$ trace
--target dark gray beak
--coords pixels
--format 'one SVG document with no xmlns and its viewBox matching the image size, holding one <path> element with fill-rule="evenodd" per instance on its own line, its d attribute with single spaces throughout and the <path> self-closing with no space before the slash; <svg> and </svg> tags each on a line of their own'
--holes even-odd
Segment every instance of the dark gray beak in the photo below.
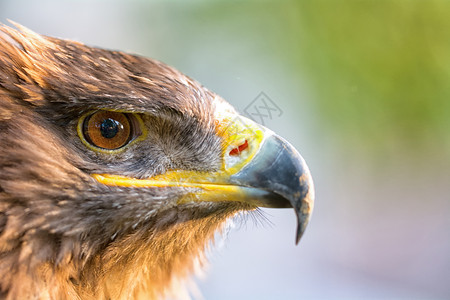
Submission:
<svg viewBox="0 0 450 300">
<path fill-rule="evenodd" d="M 237 173 L 230 177 L 230 182 L 237 185 L 250 187 L 265 191 L 264 196 L 260 196 L 249 202 L 257 205 L 261 207 L 280 208 L 293 207 L 296 213 L 298 222 L 296 237 L 296 243 L 297 245 L 304 232 L 308 223 L 313 209 L 314 199 L 314 186 L 310 172 L 304 160 L 291 144 L 275 134 L 271 134 L 266 137 L 258 152 L 249 164 Z"/>
</svg>

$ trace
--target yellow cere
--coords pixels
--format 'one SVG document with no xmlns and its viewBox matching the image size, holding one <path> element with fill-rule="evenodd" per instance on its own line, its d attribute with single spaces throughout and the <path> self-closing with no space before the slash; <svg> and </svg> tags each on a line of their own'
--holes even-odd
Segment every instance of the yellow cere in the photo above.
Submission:
<svg viewBox="0 0 450 300">
<path fill-rule="evenodd" d="M 222 136 L 224 140 L 223 153 L 223 163 L 222 168 L 223 172 L 229 175 L 236 173 L 251 160 L 258 150 L 261 143 L 264 137 L 264 133 L 262 127 L 249 119 L 235 114 L 234 117 L 227 117 L 217 124 L 218 134 Z M 246 141 L 248 142 L 248 147 L 237 156 L 233 157 L 229 155 L 230 151 Z"/>
</svg>

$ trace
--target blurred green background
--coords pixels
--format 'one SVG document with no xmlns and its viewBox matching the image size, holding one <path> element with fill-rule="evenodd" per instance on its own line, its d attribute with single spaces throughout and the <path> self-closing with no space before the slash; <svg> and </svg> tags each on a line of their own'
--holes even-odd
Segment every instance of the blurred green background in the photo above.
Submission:
<svg viewBox="0 0 450 300">
<path fill-rule="evenodd" d="M 292 211 L 264 210 L 272 225 L 263 221 L 255 226 L 236 221 L 223 244 L 210 254 L 212 263 L 205 276 L 196 280 L 205 299 L 450 299 L 450 2 L 446 0 L 340 1 L 309 0 L 301 1 L 180 1 L 42 1 L 0 0 L 0 21 L 6 23 L 8 18 L 42 34 L 78 40 L 90 45 L 123 50 L 155 58 L 175 67 L 222 96 L 242 112 L 262 91 L 281 109 L 282 115 L 265 119 L 265 125 L 286 138 L 301 152 L 309 164 L 316 184 L 316 206 L 312 221 L 299 246 L 294 246 L 295 219 Z"/>
</svg>

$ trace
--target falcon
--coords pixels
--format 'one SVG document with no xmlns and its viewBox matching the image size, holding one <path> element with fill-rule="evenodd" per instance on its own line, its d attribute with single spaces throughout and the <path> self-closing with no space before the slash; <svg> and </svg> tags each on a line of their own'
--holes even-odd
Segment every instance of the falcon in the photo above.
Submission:
<svg viewBox="0 0 450 300">
<path fill-rule="evenodd" d="M 313 207 L 314 188 L 308 167 L 293 146 L 268 129 L 238 114 L 230 104 L 195 81 L 159 61 L 121 52 L 89 47 L 77 42 L 41 36 L 15 23 L 17 30 L 1 24 L 0 29 L 0 299 L 159 299 L 175 293 L 179 282 L 188 277 L 200 262 L 204 261 L 203 254 L 228 221 L 238 214 L 255 211 L 260 207 L 293 208 L 298 220 L 297 243 L 304 231 Z"/>
</svg>

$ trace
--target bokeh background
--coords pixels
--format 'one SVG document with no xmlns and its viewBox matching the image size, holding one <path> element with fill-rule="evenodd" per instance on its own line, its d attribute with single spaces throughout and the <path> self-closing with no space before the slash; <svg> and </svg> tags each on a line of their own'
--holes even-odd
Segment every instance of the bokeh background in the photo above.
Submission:
<svg viewBox="0 0 450 300">
<path fill-rule="evenodd" d="M 446 0 L 338 1 L 311 0 L 297 1 L 229 1 L 225 0 L 167 1 L 49 1 L 0 0 L 0 22 L 16 21 L 41 34 L 78 40 L 90 45 L 123 50 L 159 59 L 191 76 L 222 96 L 242 112 L 263 91 L 283 112 L 265 119 L 265 125 L 286 138 L 300 151 L 308 162 L 316 183 L 316 207 L 311 223 L 299 246 L 294 246 L 295 218 L 291 210 L 263 210 L 269 221 L 247 222 L 244 226 L 239 220 L 210 255 L 211 264 L 204 277 L 197 280 L 204 299 L 450 299 L 450 2 Z"/>
</svg>

